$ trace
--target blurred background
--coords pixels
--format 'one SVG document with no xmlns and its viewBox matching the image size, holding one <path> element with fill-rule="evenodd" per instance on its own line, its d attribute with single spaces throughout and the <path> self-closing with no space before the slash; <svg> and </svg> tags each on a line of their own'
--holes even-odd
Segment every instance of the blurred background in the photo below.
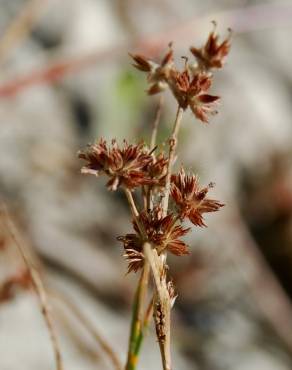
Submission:
<svg viewBox="0 0 292 370">
<path fill-rule="evenodd" d="M 137 275 L 126 275 L 127 266 L 122 257 L 122 249 L 115 237 L 131 230 L 127 205 L 121 193 L 107 193 L 103 180 L 81 175 L 77 151 L 99 137 L 137 140 L 144 138 L 148 140 L 159 97 L 147 97 L 145 76 L 132 68 L 128 52 L 140 52 L 158 59 L 173 40 L 177 62 L 183 66 L 180 56 L 189 55 L 188 49 L 190 45 L 202 46 L 212 28 L 211 21 L 216 19 L 221 36 L 226 38 L 228 26 L 233 29 L 232 49 L 224 69 L 216 73 L 213 93 L 222 97 L 219 113 L 208 125 L 201 124 L 188 111 L 185 115 L 179 143 L 180 161 L 189 169 L 198 173 L 202 184 L 217 183 L 211 195 L 227 204 L 222 211 L 207 217 L 208 228 L 194 230 L 188 238 L 191 249 L 191 256 L 170 259 L 170 269 L 179 295 L 173 313 L 173 352 L 174 370 L 290 370 L 292 366 L 292 71 L 292 1 L 167 0 L 0 0 L 0 203 L 7 208 L 21 238 L 36 259 L 48 289 L 66 370 L 111 369 L 112 365 L 92 338 L 54 295 L 58 291 L 68 297 L 91 321 L 93 326 L 112 346 L 121 360 L 125 362 L 132 301 Z M 23 281 L 7 292 L 7 281 L 19 278 L 25 268 L 2 220 L 6 215 L 2 211 L 0 233 L 0 279 L 2 296 L 0 302 L 0 370 L 54 369 L 53 355 L 47 331 L 35 296 Z M 160 357 L 152 324 L 142 352 L 139 369 L 161 369 Z M 176 108 L 173 98 L 166 94 L 159 137 L 160 143 L 164 140 L 175 116 Z"/>
</svg>

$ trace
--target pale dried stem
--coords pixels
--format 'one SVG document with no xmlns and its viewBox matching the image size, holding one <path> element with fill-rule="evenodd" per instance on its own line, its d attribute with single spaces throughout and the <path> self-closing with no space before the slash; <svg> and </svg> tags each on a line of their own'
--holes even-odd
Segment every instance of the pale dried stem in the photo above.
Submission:
<svg viewBox="0 0 292 370">
<path fill-rule="evenodd" d="M 170 340 L 170 324 L 171 302 L 167 286 L 164 261 L 158 256 L 156 249 L 153 249 L 150 243 L 145 242 L 143 248 L 144 254 L 150 265 L 152 272 L 156 288 L 157 293 L 154 297 L 154 305 L 155 321 L 157 336 L 159 342 L 163 366 L 163 370 L 171 370 L 171 363 Z"/>
<path fill-rule="evenodd" d="M 106 354 L 111 361 L 113 365 L 116 370 L 122 370 L 122 366 L 119 359 L 114 351 L 110 345 L 97 330 L 92 322 L 88 319 L 74 302 L 62 292 L 50 291 L 50 295 L 65 305 L 74 315 L 84 327 L 92 336 L 96 341 L 105 354 Z"/>
<path fill-rule="evenodd" d="M 164 191 L 162 203 L 162 207 L 164 216 L 167 214 L 169 199 L 171 183 L 171 173 L 174 162 L 175 157 L 175 153 L 177 145 L 177 140 L 178 134 L 180 127 L 181 122 L 183 113 L 183 109 L 179 106 L 177 110 L 176 117 L 173 127 L 172 133 L 170 138 L 169 141 L 169 154 L 167 171 L 165 188 Z"/>
<path fill-rule="evenodd" d="M 145 233 L 143 228 L 139 219 L 139 213 L 136 206 L 132 193 L 128 188 L 124 188 L 125 193 L 131 210 L 133 217 L 142 235 L 145 236 Z"/>
<path fill-rule="evenodd" d="M 141 282 L 140 281 L 141 287 L 139 299 L 138 318 L 141 324 L 143 322 L 144 314 L 144 304 L 147 291 L 148 284 L 150 272 L 150 267 L 148 261 L 144 261 L 144 265 L 142 273 Z"/>
<path fill-rule="evenodd" d="M 150 146 L 150 150 L 153 150 L 156 144 L 158 129 L 159 124 L 160 122 L 162 109 L 164 101 L 163 96 L 161 96 L 159 100 L 158 106 L 153 124 L 151 136 Z"/>
<path fill-rule="evenodd" d="M 5 221 L 6 223 L 7 229 L 19 252 L 31 276 L 32 281 L 34 289 L 39 300 L 41 308 L 41 312 L 43 316 L 48 329 L 49 334 L 53 349 L 55 358 L 56 368 L 58 370 L 63 370 L 63 363 L 59 343 L 56 334 L 53 322 L 51 315 L 50 308 L 45 289 L 41 278 L 38 272 L 34 267 L 29 255 L 26 250 L 26 248 L 22 245 L 18 239 L 16 230 L 6 211 L 7 216 Z"/>
<path fill-rule="evenodd" d="M 132 193 L 128 188 L 124 188 L 125 193 L 130 206 L 131 211 L 133 216 L 135 220 L 136 222 L 139 216 L 139 213 L 136 206 Z"/>
<path fill-rule="evenodd" d="M 150 144 L 150 150 L 154 152 L 152 154 L 154 161 L 155 159 L 154 151 L 157 139 L 158 127 L 161 119 L 161 115 L 162 109 L 164 102 L 163 96 L 161 96 L 159 100 L 158 106 L 153 124 L 152 128 Z M 150 185 L 147 189 L 146 196 L 146 210 L 149 210 L 153 208 L 152 195 L 152 188 Z"/>
</svg>

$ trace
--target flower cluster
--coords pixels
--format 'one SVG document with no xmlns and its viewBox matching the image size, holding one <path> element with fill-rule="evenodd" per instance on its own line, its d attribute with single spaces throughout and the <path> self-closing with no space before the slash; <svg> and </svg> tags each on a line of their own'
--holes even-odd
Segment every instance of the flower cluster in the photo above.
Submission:
<svg viewBox="0 0 292 370">
<path fill-rule="evenodd" d="M 189 107 L 196 117 L 206 124 L 209 120 L 208 115 L 216 114 L 215 106 L 219 100 L 219 96 L 208 94 L 212 83 L 212 78 L 211 69 L 222 67 L 230 48 L 230 36 L 219 45 L 218 36 L 213 29 L 205 45 L 200 49 L 193 47 L 189 49 L 198 62 L 190 64 L 187 57 L 183 57 L 186 61 L 183 71 L 179 71 L 174 62 L 173 50 L 170 43 L 169 50 L 163 58 L 161 62 L 157 63 L 141 55 L 134 55 L 130 54 L 134 61 L 134 66 L 141 71 L 146 72 L 149 85 L 148 94 L 156 94 L 161 92 L 167 88 L 169 88 L 176 99 L 180 107 L 185 110 Z"/>
<path fill-rule="evenodd" d="M 102 173 L 106 174 L 109 178 L 107 185 L 108 189 L 114 191 L 120 186 L 124 186 L 131 189 L 144 185 L 149 185 L 158 182 L 160 182 L 163 177 L 165 164 L 160 157 L 155 164 L 153 157 L 143 143 L 130 145 L 125 140 L 123 146 L 119 146 L 115 139 L 112 141 L 111 145 L 107 145 L 106 141 L 102 139 L 97 143 L 89 146 L 84 150 L 78 153 L 79 158 L 84 159 L 87 163 L 82 169 L 82 173 L 98 176 Z"/>
<path fill-rule="evenodd" d="M 151 149 L 143 143 L 129 145 L 125 140 L 121 146 L 114 140 L 109 144 L 103 139 L 79 152 L 79 157 L 86 162 L 81 172 L 98 176 L 102 174 L 108 177 L 107 188 L 114 191 L 122 187 L 127 198 L 133 218 L 133 231 L 117 238 L 123 245 L 125 258 L 128 263 L 128 272 L 136 272 L 142 268 L 141 276 L 138 285 L 135 305 L 140 308 L 133 310 L 133 324 L 130 339 L 127 369 L 132 367 L 133 360 L 137 360 L 136 347 L 132 345 L 132 339 L 140 338 L 143 333 L 143 318 L 140 311 L 147 294 L 147 288 L 150 272 L 153 277 L 155 286 L 152 304 L 154 321 L 163 361 L 164 369 L 169 369 L 171 363 L 169 355 L 170 310 L 175 300 L 176 295 L 172 281 L 168 276 L 168 269 L 166 256 L 168 252 L 177 256 L 189 255 L 189 247 L 182 238 L 191 230 L 182 224 L 188 219 L 193 225 L 200 227 L 207 226 L 204 219 L 205 213 L 217 212 L 224 204 L 208 197 L 209 190 L 213 187 L 213 182 L 201 189 L 197 176 L 186 173 L 183 168 L 176 174 L 171 171 L 176 158 L 177 141 L 182 115 L 185 110 L 190 109 L 196 118 L 206 124 L 209 120 L 209 116 L 216 113 L 215 106 L 219 100 L 219 96 L 209 94 L 213 77 L 211 71 L 222 67 L 230 48 L 230 37 L 220 43 L 214 28 L 210 34 L 206 43 L 200 48 L 191 47 L 190 50 L 195 61 L 191 62 L 185 57 L 184 69 L 180 70 L 175 65 L 172 44 L 159 64 L 140 55 L 131 55 L 137 69 L 147 74 L 149 96 L 156 94 L 168 88 L 176 100 L 178 107 L 176 118 L 171 132 L 166 142 L 169 146 L 167 156 L 163 146 L 160 152 L 155 145 L 158 123 L 154 127 L 151 138 Z M 145 318 L 149 313 L 148 308 L 145 312 Z M 140 202 L 136 200 L 140 194 Z"/>
<path fill-rule="evenodd" d="M 199 226 L 207 226 L 204 222 L 203 215 L 205 213 L 218 211 L 224 205 L 221 203 L 219 201 L 207 198 L 208 190 L 215 185 L 211 183 L 206 187 L 200 189 L 198 179 L 197 177 L 191 174 L 186 174 L 182 168 L 181 171 L 176 175 L 172 175 L 171 180 L 171 193 L 172 197 L 178 208 L 179 215 L 181 219 L 188 218 L 194 225 Z"/>
<path fill-rule="evenodd" d="M 141 212 L 138 221 L 142 227 L 143 235 L 136 221 L 133 221 L 133 226 L 135 233 L 128 234 L 118 237 L 119 241 L 123 242 L 125 253 L 124 255 L 129 263 L 129 267 L 128 271 L 136 271 L 143 266 L 144 261 L 143 250 L 143 245 L 145 241 L 149 241 L 157 251 L 159 255 L 166 250 L 177 256 L 189 254 L 187 245 L 180 238 L 189 232 L 189 228 L 185 229 L 181 225 L 177 225 L 177 218 L 171 213 L 164 217 L 163 216 L 161 207 L 156 207 L 149 212 Z"/>
<path fill-rule="evenodd" d="M 201 69 L 208 70 L 218 68 L 222 68 L 226 58 L 230 50 L 231 42 L 230 44 L 231 32 L 229 28 L 229 36 L 219 44 L 219 37 L 216 33 L 216 24 L 217 23 L 213 22 L 214 26 L 214 30 L 210 34 L 206 43 L 202 48 L 191 47 L 190 49 L 191 53 L 195 56 Z"/>
</svg>

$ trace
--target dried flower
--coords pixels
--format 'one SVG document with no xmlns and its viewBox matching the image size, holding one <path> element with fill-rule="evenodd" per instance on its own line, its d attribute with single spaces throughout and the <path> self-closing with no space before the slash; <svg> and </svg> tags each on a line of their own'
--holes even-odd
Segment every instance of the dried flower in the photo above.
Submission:
<svg viewBox="0 0 292 370">
<path fill-rule="evenodd" d="M 219 101 L 219 97 L 211 95 L 206 93 L 209 89 L 212 83 L 211 76 L 204 73 L 198 72 L 191 78 L 187 65 L 186 66 L 184 72 L 173 71 L 171 75 L 170 82 L 170 87 L 180 106 L 184 109 L 189 107 L 197 118 L 206 124 L 208 121 L 208 114 L 214 114 L 218 112 L 214 110 L 214 104 Z"/>
<path fill-rule="evenodd" d="M 135 62 L 134 66 L 140 70 L 148 73 L 147 79 L 150 86 L 147 93 L 151 95 L 159 93 L 169 87 L 181 108 L 185 109 L 190 108 L 196 117 L 204 123 L 208 122 L 208 114 L 214 114 L 218 112 L 214 110 L 214 104 L 219 100 L 218 96 L 209 95 L 207 92 L 212 84 L 211 75 L 196 69 L 192 69 L 188 64 L 188 60 L 185 56 L 186 61 L 184 70 L 181 73 L 176 67 L 173 60 L 173 51 L 170 43 L 170 50 L 164 57 L 161 63 L 158 64 L 140 55 L 131 55 L 131 56 Z"/>
<path fill-rule="evenodd" d="M 135 63 L 133 66 L 141 71 L 148 73 L 147 79 L 150 86 L 148 90 L 148 94 L 151 95 L 159 93 L 167 88 L 167 82 L 170 72 L 174 68 L 173 55 L 172 45 L 170 42 L 169 46 L 169 50 L 162 59 L 160 63 L 155 62 L 146 58 L 146 57 L 139 55 L 135 55 L 129 54 L 133 59 Z"/>
<path fill-rule="evenodd" d="M 217 211 L 224 205 L 216 200 L 208 199 L 207 196 L 208 190 L 214 186 L 211 182 L 207 187 L 200 189 L 199 187 L 198 178 L 193 175 L 187 175 L 183 169 L 176 175 L 172 175 L 171 179 L 172 183 L 171 192 L 172 197 L 179 209 L 181 219 L 188 218 L 194 225 L 201 226 L 206 226 L 203 219 L 203 214 L 205 213 Z"/>
<path fill-rule="evenodd" d="M 169 214 L 163 218 L 161 207 L 157 207 L 148 213 L 146 212 L 142 212 L 139 217 L 139 222 L 141 222 L 142 227 L 145 232 L 147 239 L 157 251 L 159 255 L 162 251 L 166 250 L 178 256 L 189 254 L 187 245 L 180 239 L 183 236 L 190 230 L 189 228 L 185 229 L 181 226 L 176 224 L 176 219 L 173 214 Z M 138 227 L 137 223 L 133 220 L 134 233 L 118 237 L 118 240 L 123 242 L 125 251 L 124 257 L 126 258 L 129 263 L 129 267 L 128 271 L 136 271 L 143 266 L 143 262 L 144 258 L 143 253 L 143 245 L 146 240 L 144 236 L 142 236 Z"/>
<path fill-rule="evenodd" d="M 145 168 L 153 162 L 153 158 L 146 149 L 143 143 L 129 145 L 125 140 L 121 148 L 114 139 L 109 147 L 105 140 L 101 139 L 98 143 L 89 146 L 84 150 L 78 153 L 79 158 L 86 160 L 87 164 L 81 169 L 82 173 L 98 176 L 103 173 L 110 177 L 110 179 L 107 184 L 108 190 L 117 190 L 118 187 L 122 185 L 130 189 L 143 185 L 151 184 L 153 181 L 149 176 Z"/>
<path fill-rule="evenodd" d="M 191 53 L 197 58 L 199 65 L 200 69 L 208 70 L 214 68 L 222 68 L 226 58 L 230 50 L 231 42 L 230 44 L 231 32 L 229 29 L 229 35 L 220 45 L 219 41 L 219 36 L 215 33 L 216 29 L 216 23 L 214 22 L 214 29 L 210 34 L 205 45 L 201 48 L 197 48 L 193 47 L 190 48 Z"/>
<path fill-rule="evenodd" d="M 165 157 L 163 153 L 159 153 L 159 154 L 155 156 L 153 162 L 150 163 L 147 168 L 148 173 L 150 177 L 153 181 L 153 184 L 160 187 L 165 185 L 165 181 L 167 173 L 168 158 Z"/>
</svg>

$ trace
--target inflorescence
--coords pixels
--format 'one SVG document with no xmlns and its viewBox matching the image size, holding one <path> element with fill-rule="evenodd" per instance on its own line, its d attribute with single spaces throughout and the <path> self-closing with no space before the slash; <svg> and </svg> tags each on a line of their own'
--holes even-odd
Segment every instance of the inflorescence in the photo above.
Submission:
<svg viewBox="0 0 292 370">
<path fill-rule="evenodd" d="M 144 251 L 145 242 L 149 244 L 160 260 L 159 265 L 160 281 L 164 281 L 168 291 L 170 301 L 174 302 L 175 293 L 172 282 L 167 280 L 168 268 L 166 262 L 166 256 L 167 252 L 180 256 L 189 254 L 189 248 L 182 239 L 191 229 L 183 226 L 184 220 L 189 220 L 193 225 L 201 227 L 206 226 L 203 214 L 217 211 L 222 207 L 222 203 L 209 197 L 208 193 L 214 187 L 213 183 L 201 188 L 196 174 L 188 173 L 182 168 L 178 173 L 172 173 L 173 157 L 174 152 L 173 140 L 177 141 L 175 128 L 169 138 L 169 156 L 157 148 L 150 148 L 143 142 L 136 144 L 130 144 L 125 140 L 120 146 L 115 139 L 109 145 L 103 138 L 79 152 L 79 157 L 86 162 L 82 169 L 82 173 L 108 177 L 107 188 L 112 191 L 123 189 L 127 195 L 133 214 L 133 232 L 117 238 L 124 246 L 124 256 L 128 263 L 128 272 L 136 272 L 144 267 L 146 259 Z M 182 112 L 189 108 L 197 119 L 204 123 L 208 123 L 210 115 L 217 113 L 215 108 L 219 100 L 219 96 L 208 93 L 212 84 L 213 70 L 222 68 L 230 48 L 230 35 L 220 43 L 215 27 L 209 36 L 206 43 L 200 48 L 191 47 L 190 51 L 194 60 L 184 57 L 185 61 L 182 72 L 175 65 L 172 44 L 169 44 L 169 49 L 160 62 L 153 61 L 142 55 L 130 54 L 134 62 L 134 67 L 147 74 L 147 80 L 149 87 L 147 91 L 149 95 L 158 94 L 169 88 L 178 105 L 178 111 Z M 133 195 L 140 189 L 144 208 L 140 210 L 136 207 Z M 159 307 L 163 304 L 159 299 L 156 303 L 156 322 L 161 314 Z M 163 199 L 166 195 L 170 197 L 165 206 Z"/>
</svg>

